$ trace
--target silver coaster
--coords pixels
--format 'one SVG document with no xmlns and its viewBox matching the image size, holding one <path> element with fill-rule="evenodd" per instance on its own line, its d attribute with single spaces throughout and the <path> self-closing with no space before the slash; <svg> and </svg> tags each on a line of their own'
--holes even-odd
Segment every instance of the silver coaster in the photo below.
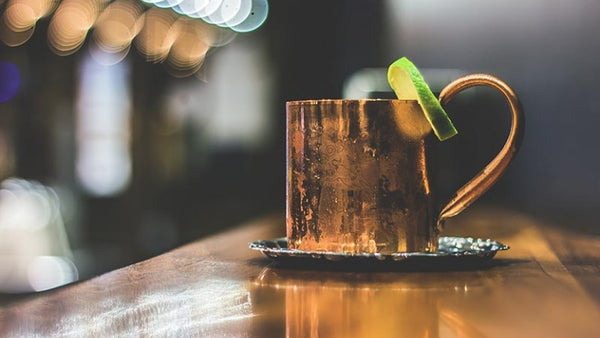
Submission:
<svg viewBox="0 0 600 338">
<path fill-rule="evenodd" d="M 378 253 L 348 253 L 307 251 L 288 249 L 286 237 L 270 240 L 260 240 L 249 243 L 249 248 L 260 251 L 269 258 L 280 263 L 295 266 L 303 265 L 351 268 L 366 268 L 370 267 L 377 268 L 381 267 L 388 268 L 407 268 L 420 270 L 469 268 L 478 267 L 490 261 L 498 251 L 509 250 L 508 246 L 494 240 L 465 237 L 439 237 L 438 250 L 434 252 L 415 252 L 384 254 Z"/>
</svg>

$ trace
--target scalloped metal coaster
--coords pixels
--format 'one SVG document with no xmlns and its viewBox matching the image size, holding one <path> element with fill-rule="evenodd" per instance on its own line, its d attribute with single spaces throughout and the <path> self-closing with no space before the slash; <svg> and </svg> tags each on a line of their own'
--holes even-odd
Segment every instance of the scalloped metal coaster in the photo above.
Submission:
<svg viewBox="0 0 600 338">
<path fill-rule="evenodd" d="M 269 258 L 279 263 L 292 266 L 330 267 L 351 268 L 407 268 L 415 270 L 476 268 L 488 264 L 498 251 L 509 250 L 508 246 L 494 240 L 465 237 L 439 237 L 438 250 L 434 252 L 415 252 L 384 254 L 378 253 L 351 253 L 329 252 L 305 251 L 287 248 L 287 239 L 284 237 L 271 240 L 260 240 L 249 243 L 249 248 L 260 251 Z"/>
</svg>

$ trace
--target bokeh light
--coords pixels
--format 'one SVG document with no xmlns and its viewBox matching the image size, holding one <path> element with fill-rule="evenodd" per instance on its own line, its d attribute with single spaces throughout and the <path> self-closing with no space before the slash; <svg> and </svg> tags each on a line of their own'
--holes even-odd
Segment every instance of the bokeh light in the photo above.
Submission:
<svg viewBox="0 0 600 338">
<path fill-rule="evenodd" d="M 236 13 L 236 9 L 239 10 L 241 0 L 223 0 L 219 7 L 212 14 L 207 17 L 203 18 L 204 21 L 211 24 L 222 24 L 233 17 Z"/>
<path fill-rule="evenodd" d="M 266 21 L 268 14 L 269 8 L 267 0 L 252 0 L 252 5 L 250 13 L 243 21 L 236 25 L 229 28 L 235 31 L 240 33 L 253 31 L 259 27 Z"/>
<path fill-rule="evenodd" d="M 20 84 L 21 80 L 19 71 L 17 67 L 13 64 L 8 62 L 0 61 L 0 102 L 5 102 L 13 98 L 18 91 Z"/>
<path fill-rule="evenodd" d="M 33 34 L 35 29 L 33 27 L 28 30 L 21 32 L 16 32 L 10 29 L 6 24 L 5 19 L 0 19 L 0 38 L 4 44 L 10 47 L 14 47 L 22 45 L 30 39 Z"/>
<path fill-rule="evenodd" d="M 16 32 L 21 32 L 29 29 L 33 27 L 37 20 L 36 14 L 34 9 L 30 6 L 24 3 L 13 3 L 6 7 L 4 19 L 6 23 L 9 28 Z"/>
<path fill-rule="evenodd" d="M 99 17 L 94 28 L 93 37 L 100 48 L 107 52 L 119 52 L 128 48 L 132 41 L 142 29 L 143 25 L 139 19 L 142 14 L 144 9 L 141 3 L 124 0 L 117 0 L 106 7 Z"/>
<path fill-rule="evenodd" d="M 3 19 L 8 27 L 15 32 L 22 32 L 33 28 L 38 20 L 47 15 L 54 7 L 57 1 L 39 0 L 12 0 L 7 3 L 3 16 Z"/>
<path fill-rule="evenodd" d="M 220 26 L 232 27 L 238 25 L 248 18 L 251 12 L 252 8 L 252 0 L 242 0 L 239 5 L 235 14 L 232 16 L 221 25 Z"/>
<path fill-rule="evenodd" d="M 98 16 L 103 5 L 103 0 L 97 0 L 81 1 L 77 0 L 63 0 L 59 6 L 53 16 L 48 29 L 49 44 L 55 53 L 59 55 L 68 55 L 73 53 L 78 50 L 85 40 L 89 30 L 94 24 Z"/>
<path fill-rule="evenodd" d="M 197 31 L 198 38 L 211 47 L 218 47 L 226 45 L 234 39 L 237 34 L 231 30 L 212 25 L 210 25 L 195 21 L 194 29 Z"/>
<path fill-rule="evenodd" d="M 205 18 L 211 15 L 217 11 L 223 0 L 209 0 L 209 3 L 204 7 L 200 10 L 193 14 L 195 18 Z"/>
<path fill-rule="evenodd" d="M 210 0 L 187 0 L 173 7 L 173 10 L 180 14 L 185 15 L 191 16 L 198 12 L 202 10 L 209 4 Z"/>
<path fill-rule="evenodd" d="M 0 182 L 0 292 L 16 293 L 46 290 L 76 281 L 78 277 L 78 272 L 72 260 L 73 256 L 67 236 L 61 210 L 61 202 L 55 190 L 38 182 L 15 177 L 11 177 Z"/>
<path fill-rule="evenodd" d="M 138 49 L 145 55 L 147 60 L 153 62 L 160 62 L 166 60 L 169 51 L 175 39 L 173 34 L 177 33 L 172 29 L 177 18 L 175 14 L 169 11 L 160 10 L 152 7 L 150 10 L 146 11 L 140 19 L 144 28 L 136 38 L 135 43 Z"/>
<path fill-rule="evenodd" d="M 99 63 L 92 53 L 92 57 L 86 57 L 80 65 L 78 72 L 78 88 L 76 100 L 76 142 L 75 167 L 77 177 L 84 191 L 92 196 L 105 197 L 117 195 L 129 186 L 132 175 L 132 163 L 130 142 L 132 103 L 132 96 L 130 92 L 129 77 L 131 67 L 129 62 L 121 62 L 109 65 Z"/>
<path fill-rule="evenodd" d="M 127 55 L 133 43 L 149 62 L 165 62 L 175 74 L 191 74 L 199 69 L 209 48 L 222 46 L 232 41 L 238 33 L 248 32 L 257 29 L 265 22 L 268 12 L 268 0 L 118 0 L 114 1 L 100 0 L 8 0 L 0 17 L 0 39 L 6 45 L 11 47 L 22 45 L 30 39 L 39 20 L 44 17 L 50 17 L 47 33 L 49 45 L 54 54 L 66 56 L 77 52 L 86 41 L 89 33 L 91 38 L 90 52 L 102 62 L 118 62 Z"/>
<path fill-rule="evenodd" d="M 156 6 L 160 8 L 171 8 L 179 4 L 184 0 L 160 0 L 162 1 L 157 1 L 153 2 L 154 6 Z"/>
<path fill-rule="evenodd" d="M 237 32 L 249 32 L 257 29 L 264 23 L 268 15 L 268 4 L 267 0 L 162 0 L 158 1 L 154 0 L 142 0 L 145 2 L 160 8 L 169 8 L 181 15 L 185 15 L 194 18 L 198 18 L 209 24 L 227 27 Z"/>
<path fill-rule="evenodd" d="M 172 74 L 176 76 L 189 76 L 196 72 L 200 67 L 209 48 L 208 44 L 204 42 L 202 36 L 203 32 L 192 25 L 186 24 L 184 20 L 178 20 L 176 25 L 180 25 L 178 29 L 179 33 L 177 38 L 171 48 L 168 60 L 169 65 L 171 66 Z"/>
<path fill-rule="evenodd" d="M 102 65 L 108 66 L 117 64 L 124 60 L 128 54 L 131 48 L 131 44 L 126 48 L 119 51 L 107 51 L 106 48 L 101 47 L 93 41 L 92 42 L 87 49 L 89 53 L 96 62 Z"/>
<path fill-rule="evenodd" d="M 33 33 L 36 24 L 39 19 L 49 14 L 54 8 L 57 2 L 56 0 L 9 0 L 0 19 L 0 39 L 7 45 L 12 47 L 21 45 L 30 39 Z"/>
<path fill-rule="evenodd" d="M 28 266 L 27 271 L 30 286 L 35 291 L 44 291 L 77 281 L 78 277 L 78 273 L 77 269 L 71 260 L 66 257 L 54 256 L 38 256 L 33 259 Z"/>
</svg>

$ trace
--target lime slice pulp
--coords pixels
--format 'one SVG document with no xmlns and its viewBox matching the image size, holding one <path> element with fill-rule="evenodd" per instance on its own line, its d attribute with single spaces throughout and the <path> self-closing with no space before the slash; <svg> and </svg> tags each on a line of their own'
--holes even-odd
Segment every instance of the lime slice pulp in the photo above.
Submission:
<svg viewBox="0 0 600 338">
<path fill-rule="evenodd" d="M 417 100 L 438 139 L 443 141 L 450 138 L 458 133 L 448 116 L 416 67 L 412 62 L 405 57 L 401 57 L 389 66 L 387 75 L 389 84 L 399 99 L 410 100 Z"/>
</svg>

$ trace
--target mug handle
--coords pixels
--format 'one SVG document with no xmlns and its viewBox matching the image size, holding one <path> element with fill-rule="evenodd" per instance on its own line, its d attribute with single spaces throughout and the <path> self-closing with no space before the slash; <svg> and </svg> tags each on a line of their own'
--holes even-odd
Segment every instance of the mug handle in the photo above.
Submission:
<svg viewBox="0 0 600 338">
<path fill-rule="evenodd" d="M 472 74 L 460 78 L 447 85 L 441 92 L 439 96 L 439 100 L 442 105 L 446 104 L 458 93 L 468 88 L 476 86 L 488 86 L 499 90 L 507 100 L 511 111 L 511 122 L 509 135 L 503 147 L 493 160 L 489 163 L 474 177 L 457 191 L 446 205 L 442 208 L 438 218 L 438 225 L 442 226 L 445 219 L 452 217 L 460 213 L 481 196 L 494 184 L 495 184 L 505 171 L 517 152 L 522 142 L 524 127 L 524 118 L 520 102 L 515 92 L 503 81 L 493 76 L 486 74 Z"/>
</svg>

